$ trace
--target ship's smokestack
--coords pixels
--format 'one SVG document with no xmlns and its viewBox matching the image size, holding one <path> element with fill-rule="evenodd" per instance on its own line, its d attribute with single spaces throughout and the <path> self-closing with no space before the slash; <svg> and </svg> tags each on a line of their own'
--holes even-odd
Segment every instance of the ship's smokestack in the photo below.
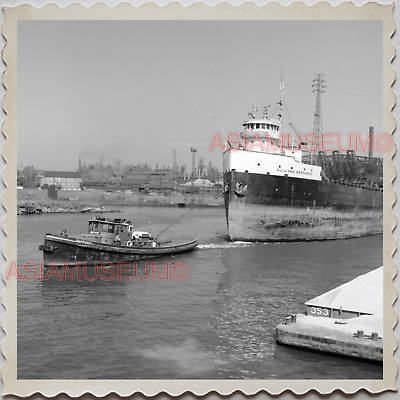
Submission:
<svg viewBox="0 0 400 400">
<path fill-rule="evenodd" d="M 373 133 L 373 129 L 374 131 L 373 127 L 370 127 L 369 130 L 369 157 L 371 158 L 373 155 L 373 139 L 374 141 Z"/>
<path fill-rule="evenodd" d="M 79 171 L 81 171 L 81 160 L 79 157 Z"/>
</svg>

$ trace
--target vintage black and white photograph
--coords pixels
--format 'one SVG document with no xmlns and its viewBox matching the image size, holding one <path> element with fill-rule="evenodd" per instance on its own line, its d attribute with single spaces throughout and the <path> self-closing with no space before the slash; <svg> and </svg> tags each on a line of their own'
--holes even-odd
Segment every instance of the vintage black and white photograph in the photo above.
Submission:
<svg viewBox="0 0 400 400">
<path fill-rule="evenodd" d="M 37 17 L 17 20 L 17 120 L 16 176 L 17 258 L 9 263 L 4 278 L 17 283 L 17 380 L 297 380 L 378 381 L 384 379 L 384 231 L 384 194 L 392 189 L 384 184 L 384 171 L 395 146 L 384 95 L 390 88 L 383 74 L 391 59 L 385 59 L 383 20 L 234 18 L 49 19 Z"/>
</svg>

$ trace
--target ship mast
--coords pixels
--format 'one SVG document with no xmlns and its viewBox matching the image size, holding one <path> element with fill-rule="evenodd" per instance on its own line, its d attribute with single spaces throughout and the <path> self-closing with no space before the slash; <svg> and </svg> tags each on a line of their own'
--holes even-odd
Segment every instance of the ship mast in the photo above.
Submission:
<svg viewBox="0 0 400 400">
<path fill-rule="evenodd" d="M 280 86 L 281 96 L 279 102 L 276 103 L 279 105 L 279 113 L 278 115 L 280 123 L 282 119 L 283 101 L 283 97 L 284 83 L 282 73 L 281 76 L 281 81 Z"/>
</svg>

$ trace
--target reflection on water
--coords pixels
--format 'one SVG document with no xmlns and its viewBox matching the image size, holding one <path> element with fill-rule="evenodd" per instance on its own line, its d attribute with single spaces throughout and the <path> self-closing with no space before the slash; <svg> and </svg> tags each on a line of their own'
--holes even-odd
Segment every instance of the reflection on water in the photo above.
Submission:
<svg viewBox="0 0 400 400">
<path fill-rule="evenodd" d="M 189 277 L 182 281 L 155 277 L 141 280 L 135 279 L 133 266 L 124 266 L 125 271 L 119 280 L 116 272 L 113 280 L 93 279 L 94 271 L 88 267 L 85 275 L 81 270 L 81 279 L 59 279 L 53 270 L 48 280 L 19 281 L 18 286 L 18 379 L 27 379 L 280 379 L 382 379 L 382 365 L 375 364 L 279 346 L 275 342 L 275 328 L 287 314 L 304 311 L 304 302 L 382 264 L 382 236 L 330 242 L 278 244 L 226 243 L 225 219 L 222 210 L 194 210 L 190 219 L 183 218 L 177 223 L 179 232 L 191 232 L 194 225 L 200 245 L 198 250 L 175 257 L 155 259 L 160 275 L 164 265 L 183 261 L 190 269 Z M 46 232 L 57 232 L 66 227 L 70 233 L 84 231 L 87 217 L 83 215 L 18 216 L 18 266 L 29 260 L 40 264 L 41 256 L 37 249 Z M 126 209 L 123 217 L 146 223 L 151 219 L 153 228 L 160 230 L 178 218 L 183 212 L 178 209 L 141 209 L 139 214 L 134 207 Z M 137 262 L 137 275 L 145 277 L 145 262 Z M 63 277 L 63 267 L 57 271 Z"/>
<path fill-rule="evenodd" d="M 217 361 L 214 354 L 201 348 L 199 342 L 194 339 L 189 338 L 182 341 L 184 342 L 179 342 L 174 345 L 170 344 L 166 345 L 158 344 L 149 348 L 139 350 L 143 357 L 153 360 L 154 366 L 163 369 L 172 369 L 181 377 L 185 377 L 190 378 L 209 371 L 216 367 Z"/>
</svg>

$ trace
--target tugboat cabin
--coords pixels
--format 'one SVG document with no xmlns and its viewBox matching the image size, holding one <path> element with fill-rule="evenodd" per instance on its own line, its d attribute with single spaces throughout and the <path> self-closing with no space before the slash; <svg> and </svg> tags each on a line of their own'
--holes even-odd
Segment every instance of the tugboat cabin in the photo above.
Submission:
<svg viewBox="0 0 400 400">
<path fill-rule="evenodd" d="M 105 218 L 100 217 L 96 217 L 93 219 L 88 221 L 88 234 L 81 234 L 83 240 L 85 240 L 97 243 L 114 245 L 115 244 L 125 245 L 132 238 L 133 226 L 131 222 L 124 219 L 119 219 L 109 220 Z"/>
<path fill-rule="evenodd" d="M 133 227 L 132 222 L 125 219 L 118 219 L 110 220 L 100 217 L 96 217 L 93 219 L 88 221 L 88 234 L 81 234 L 83 240 L 97 243 L 130 247 L 137 246 L 146 246 L 155 247 L 157 244 L 156 240 L 151 237 L 150 233 L 147 232 L 133 231 Z"/>
</svg>

